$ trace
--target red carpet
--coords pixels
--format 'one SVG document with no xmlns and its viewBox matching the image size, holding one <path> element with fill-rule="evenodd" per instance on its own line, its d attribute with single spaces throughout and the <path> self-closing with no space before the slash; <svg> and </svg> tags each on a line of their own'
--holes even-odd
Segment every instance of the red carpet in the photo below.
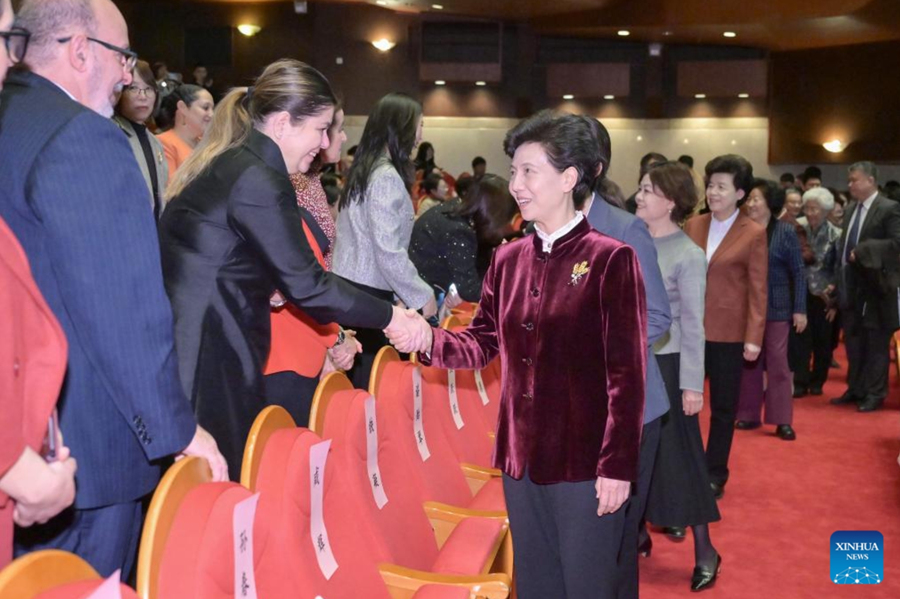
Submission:
<svg viewBox="0 0 900 599">
<path fill-rule="evenodd" d="M 698 595 L 688 590 L 693 564 L 693 544 L 690 532 L 684 543 L 674 543 L 655 533 L 652 557 L 640 559 L 642 599 L 697 597 L 785 599 L 859 597 L 900 598 L 900 466 L 897 461 L 900 443 L 900 386 L 892 366 L 890 394 L 884 408 L 873 413 L 858 414 L 853 406 L 830 406 L 827 400 L 844 392 L 846 358 L 841 348 L 836 358 L 845 368 L 832 370 L 823 396 L 794 399 L 794 425 L 798 439 L 787 443 L 774 436 L 772 425 L 751 431 L 736 431 L 730 464 L 731 474 L 724 499 L 718 503 L 723 519 L 711 526 L 712 541 L 723 558 L 722 573 L 715 587 Z M 830 536 L 837 530 L 877 530 L 884 535 L 884 583 L 847 588 L 830 582 Z M 706 409 L 701 417 L 705 435 L 709 417 Z"/>
</svg>

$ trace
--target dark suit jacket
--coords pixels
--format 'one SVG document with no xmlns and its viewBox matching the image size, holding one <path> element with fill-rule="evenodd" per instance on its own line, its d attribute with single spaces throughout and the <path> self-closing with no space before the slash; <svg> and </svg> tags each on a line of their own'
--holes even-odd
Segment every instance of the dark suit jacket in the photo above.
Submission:
<svg viewBox="0 0 900 599">
<path fill-rule="evenodd" d="M 310 214 L 299 207 L 280 149 L 269 137 L 253 129 L 244 144 L 219 156 L 184 191 L 168 203 L 159 225 L 165 284 L 175 316 L 176 343 L 184 392 L 190 397 L 201 425 L 212 433 L 229 464 L 231 478 L 239 479 L 244 444 L 255 417 L 266 405 L 262 376 L 270 347 L 270 297 L 276 289 L 319 323 L 339 322 L 364 328 L 383 329 L 391 320 L 392 306 L 361 291 L 321 267 L 307 242 L 302 217 L 318 229 Z"/>
<path fill-rule="evenodd" d="M 873 202 L 859 232 L 858 242 L 855 249 L 856 261 L 843 267 L 839 280 L 842 287 L 841 294 L 841 308 L 855 311 L 860 322 L 868 328 L 895 330 L 900 328 L 898 316 L 898 288 L 900 284 L 900 204 L 879 194 Z M 856 211 L 859 202 L 853 202 L 846 208 L 840 248 L 845 248 L 852 217 Z M 839 265 L 843 263 L 843 251 L 840 252 Z"/>
<path fill-rule="evenodd" d="M 645 290 L 647 306 L 647 340 L 649 345 L 648 358 L 653 356 L 652 345 L 668 331 L 672 321 L 670 305 L 658 263 L 656 249 L 645 223 L 634 215 L 610 205 L 601 197 L 595 194 L 588 217 L 589 222 L 594 229 L 632 247 L 636 252 L 641 268 Z M 650 422 L 668 412 L 670 406 L 667 392 L 655 356 L 647 362 L 646 404 L 644 410 L 644 423 Z"/>
<path fill-rule="evenodd" d="M 147 209 L 146 186 L 125 137 L 115 123 L 74 101 L 50 81 L 30 73 L 13 72 L 6 80 L 0 101 L 0 178 L 10 198 L 0 203 L 0 212 L 26 250 L 36 282 L 69 340 L 69 368 L 60 401 L 60 423 L 66 442 L 78 462 L 76 507 L 87 508 L 134 500 L 152 491 L 159 480 L 159 459 L 185 449 L 197 426 L 178 380 L 170 307 L 163 288 L 153 213 Z"/>
<path fill-rule="evenodd" d="M 645 293 L 639 263 L 632 248 L 593 230 L 585 220 L 554 243 L 550 256 L 543 252 L 541 239 L 535 235 L 500 246 L 485 277 L 479 310 L 469 328 L 459 333 L 436 329 L 430 357 L 420 353 L 423 362 L 446 368 L 483 369 L 498 354 L 502 355 L 502 392 L 494 465 L 518 480 L 526 472 L 536 483 L 577 482 L 600 477 L 636 481 L 645 392 L 647 352 Z"/>
<path fill-rule="evenodd" d="M 766 229 L 740 213 L 709 262 L 707 272 L 706 308 L 704 322 L 707 341 L 753 344 L 761 347 L 766 323 L 768 288 L 768 259 Z M 684 230 L 693 241 L 705 251 L 712 218 L 712 213 L 695 216 L 687 221 Z"/>
</svg>

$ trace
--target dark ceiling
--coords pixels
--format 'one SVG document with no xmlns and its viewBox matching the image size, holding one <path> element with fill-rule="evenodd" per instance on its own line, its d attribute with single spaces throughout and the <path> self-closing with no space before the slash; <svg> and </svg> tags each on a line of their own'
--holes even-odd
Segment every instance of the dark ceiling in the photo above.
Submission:
<svg viewBox="0 0 900 599">
<path fill-rule="evenodd" d="M 620 30 L 629 30 L 628 40 L 676 43 L 735 45 L 778 50 L 806 49 L 900 39 L 900 0 L 310 0 L 316 2 L 380 4 L 387 10 L 482 18 L 530 23 L 539 34 L 596 38 L 617 38 Z M 735 37 L 724 38 L 725 31 L 736 33 Z M 262 2 L 283 2 L 287 0 L 256 0 Z M 246 0 L 199 0 L 224 2 Z M 443 9 L 432 8 L 439 3 Z"/>
</svg>

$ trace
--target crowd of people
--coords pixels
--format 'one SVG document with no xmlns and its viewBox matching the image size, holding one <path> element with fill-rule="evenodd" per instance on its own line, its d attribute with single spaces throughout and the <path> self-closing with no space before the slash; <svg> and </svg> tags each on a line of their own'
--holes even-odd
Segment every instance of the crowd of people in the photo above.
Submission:
<svg viewBox="0 0 900 599">
<path fill-rule="evenodd" d="M 861 161 L 848 167 L 848 192 L 823 188 L 816 167 L 777 182 L 754 177 L 752 165 L 741 155 L 716 156 L 698 174 L 689 155 L 673 161 L 656 152 L 641 159 L 637 191 L 628 199 L 607 175 L 613 151 L 607 129 L 594 117 L 543 111 L 522 121 L 507 133 L 503 149 L 512 161 L 508 179 L 488 172 L 485 159 L 474 157 L 471 172 L 455 177 L 435 164 L 435 147 L 424 141 L 422 104 L 403 93 L 386 94 L 372 109 L 358 144 L 345 153 L 344 111 L 328 80 L 312 66 L 287 58 L 266 66 L 253 84 L 218 96 L 203 65 L 194 70 L 195 84 L 183 83 L 159 63 L 154 70 L 129 48 L 127 23 L 111 0 L 25 0 L 15 17 L 9 0 L 0 0 L 0 317 L 0 398 L 0 565 L 36 549 L 57 548 L 80 554 L 102 575 L 132 571 L 146 499 L 170 461 L 193 455 L 207 460 L 215 480 L 238 480 L 245 439 L 256 416 L 268 405 L 283 405 L 300 426 L 308 424 L 311 398 L 322 375 L 347 370 L 355 386 L 367 388 L 375 354 L 387 342 L 435 367 L 480 369 L 499 356 L 504 365 L 494 464 L 501 470 L 513 539 L 518 597 L 637 597 L 639 556 L 652 552 L 651 525 L 678 539 L 692 529 L 695 563 L 689 584 L 695 592 L 714 586 L 723 562 L 709 535 L 725 493 L 735 432 L 773 424 L 778 438 L 794 441 L 792 401 L 821 393 L 842 330 L 849 363 L 848 390 L 832 404 L 855 404 L 862 413 L 880 408 L 887 394 L 890 337 L 900 326 L 900 203 L 879 189 L 876 165 Z M 464 302 L 479 304 L 471 325 L 459 333 L 438 328 L 438 316 Z M 699 421 L 707 378 L 711 425 L 705 445 Z"/>
</svg>

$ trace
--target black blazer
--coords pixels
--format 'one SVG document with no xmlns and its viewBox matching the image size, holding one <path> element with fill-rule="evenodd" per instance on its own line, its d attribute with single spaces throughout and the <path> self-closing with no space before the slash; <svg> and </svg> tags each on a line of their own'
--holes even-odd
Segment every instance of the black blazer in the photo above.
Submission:
<svg viewBox="0 0 900 599">
<path fill-rule="evenodd" d="M 855 250 L 856 262 L 846 264 L 841 270 L 840 284 L 842 288 L 840 296 L 842 310 L 853 310 L 865 327 L 892 330 L 900 329 L 900 319 L 898 315 L 898 289 L 900 285 L 900 204 L 879 194 L 872 203 L 859 234 Z M 853 202 L 845 210 L 839 264 L 843 264 L 843 252 L 852 219 L 860 202 Z"/>
<path fill-rule="evenodd" d="M 59 403 L 61 428 L 78 464 L 76 507 L 91 508 L 135 500 L 151 492 L 159 481 L 159 458 L 182 451 L 192 438 L 197 426 L 178 380 L 172 332 L 172 313 L 163 288 L 155 221 L 147 205 L 147 188 L 125 136 L 116 124 L 69 98 L 59 87 L 41 76 L 25 72 L 10 72 L 0 96 L 0 180 L 8 198 L 0 200 L 0 213 L 23 245 L 40 289 L 69 341 L 68 371 Z"/>
<path fill-rule="evenodd" d="M 393 313 L 390 303 L 373 298 L 320 267 L 302 229 L 302 215 L 311 216 L 298 205 L 280 149 L 270 138 L 253 129 L 244 144 L 221 155 L 179 195 L 168 203 L 159 224 L 163 273 L 175 318 L 175 336 L 183 389 L 192 402 L 200 424 L 212 433 L 227 460 L 232 479 L 238 480 L 245 441 L 253 420 L 266 405 L 262 374 L 270 348 L 270 297 L 276 289 L 320 323 L 337 322 L 367 328 L 385 328 Z"/>
</svg>

